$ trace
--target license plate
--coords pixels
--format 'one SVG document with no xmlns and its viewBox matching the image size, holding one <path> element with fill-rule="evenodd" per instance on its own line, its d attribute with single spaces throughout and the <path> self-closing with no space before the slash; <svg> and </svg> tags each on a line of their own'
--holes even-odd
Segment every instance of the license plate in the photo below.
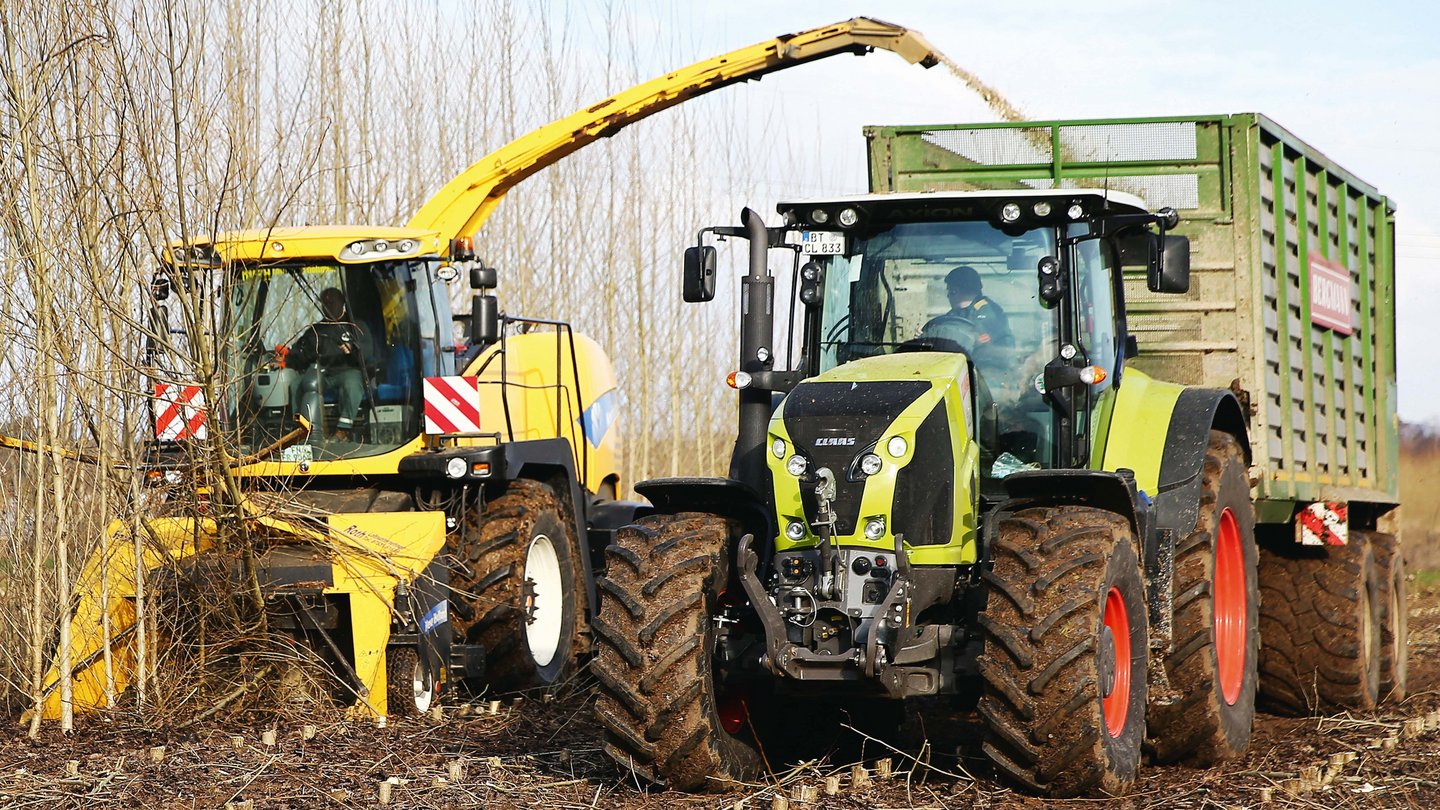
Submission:
<svg viewBox="0 0 1440 810">
<path fill-rule="evenodd" d="M 798 231 L 800 252 L 806 255 L 841 255 L 845 253 L 846 240 L 844 233 L 817 231 Z"/>
</svg>

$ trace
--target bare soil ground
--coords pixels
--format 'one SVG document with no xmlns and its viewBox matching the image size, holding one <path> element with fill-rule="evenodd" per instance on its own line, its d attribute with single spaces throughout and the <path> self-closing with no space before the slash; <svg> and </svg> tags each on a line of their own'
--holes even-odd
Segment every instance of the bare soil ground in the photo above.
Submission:
<svg viewBox="0 0 1440 810">
<path fill-rule="evenodd" d="M 856 787 L 850 762 L 812 761 L 723 794 L 691 795 L 641 788 L 625 777 L 600 751 L 599 732 L 589 716 L 589 688 L 502 704 L 495 715 L 484 705 L 449 712 L 443 720 L 395 720 L 386 729 L 353 722 L 316 720 L 315 738 L 303 740 L 301 720 L 199 723 L 195 728 L 141 728 L 130 715 L 84 719 L 70 738 L 48 729 L 33 743 L 15 721 L 0 735 L 0 808 L 187 807 L 288 808 L 377 806 L 385 790 L 393 807 L 665 808 L 774 807 L 780 795 L 796 808 L 1049 807 L 1195 808 L 1248 807 L 1422 807 L 1440 801 L 1440 729 L 1425 731 L 1407 721 L 1440 711 L 1440 585 L 1412 582 L 1410 698 L 1375 712 L 1302 718 L 1260 716 L 1248 755 L 1219 769 L 1147 766 L 1133 792 L 1123 799 L 1043 800 L 1016 793 L 994 779 L 979 752 L 973 718 L 927 704 L 912 712 L 895 746 L 866 740 L 860 753 L 872 782 Z M 882 757 L 891 760 L 892 777 L 879 779 L 875 768 Z M 826 795 L 826 776 L 838 776 L 839 793 Z M 274 729 L 275 745 L 265 746 L 262 733 Z M 458 762 L 460 779 L 452 781 L 449 767 Z"/>
</svg>

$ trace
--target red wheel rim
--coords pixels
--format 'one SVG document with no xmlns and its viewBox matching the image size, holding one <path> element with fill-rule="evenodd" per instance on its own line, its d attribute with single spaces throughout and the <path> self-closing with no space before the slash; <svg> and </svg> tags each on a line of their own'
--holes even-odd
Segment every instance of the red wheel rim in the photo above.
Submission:
<svg viewBox="0 0 1440 810">
<path fill-rule="evenodd" d="M 1248 590 L 1244 558 L 1238 524 L 1232 511 L 1228 507 L 1220 514 L 1214 571 L 1213 596 L 1213 616 L 1218 675 L 1223 699 L 1227 705 L 1234 705 L 1240 697 L 1244 679 L 1247 650 Z"/>
<path fill-rule="evenodd" d="M 1113 642 L 1113 681 L 1108 694 L 1102 694 L 1102 709 L 1108 734 L 1113 738 L 1118 738 L 1124 731 L 1128 714 L 1131 685 L 1131 655 L 1130 626 L 1123 596 L 1117 588 L 1112 587 L 1107 594 L 1104 608 L 1103 627 L 1109 629 Z"/>
<path fill-rule="evenodd" d="M 740 733 L 745 726 L 748 717 L 747 690 L 735 689 L 727 693 L 720 699 L 717 709 L 722 728 L 729 734 L 736 735 Z"/>
</svg>

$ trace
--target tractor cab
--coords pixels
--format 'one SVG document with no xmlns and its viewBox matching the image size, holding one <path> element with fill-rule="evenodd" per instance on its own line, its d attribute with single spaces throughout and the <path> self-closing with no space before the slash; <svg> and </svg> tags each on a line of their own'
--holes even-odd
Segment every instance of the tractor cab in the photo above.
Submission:
<svg viewBox="0 0 1440 810">
<path fill-rule="evenodd" d="M 800 254 L 806 372 L 822 377 L 843 366 L 881 356 L 915 352 L 962 353 L 968 360 L 982 492 L 1002 494 L 1001 480 L 1015 471 L 1087 465 L 1098 421 L 1095 416 L 1121 375 L 1128 344 L 1124 317 L 1122 271 L 1129 265 L 1146 265 L 1159 251 L 1153 216 L 1133 195 L 1097 190 L 1035 191 L 869 195 L 823 202 L 783 203 L 778 208 L 790 230 L 785 239 Z M 1047 369 L 1073 368 L 1075 380 L 1052 379 L 1068 389 L 1047 400 Z M 1174 258 L 1170 274 L 1184 273 L 1183 260 Z"/>
</svg>

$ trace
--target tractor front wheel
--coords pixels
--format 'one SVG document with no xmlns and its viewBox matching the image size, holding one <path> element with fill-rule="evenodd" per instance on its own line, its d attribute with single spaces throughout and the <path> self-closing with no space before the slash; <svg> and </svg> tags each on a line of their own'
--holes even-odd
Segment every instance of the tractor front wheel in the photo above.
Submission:
<svg viewBox="0 0 1440 810">
<path fill-rule="evenodd" d="M 600 605 L 593 625 L 598 653 L 591 667 L 600 687 L 595 713 L 606 732 L 605 751 L 622 766 L 646 781 L 684 790 L 721 790 L 760 774 L 763 762 L 754 740 L 753 701 L 744 686 L 727 686 L 714 658 L 716 618 L 731 572 L 726 519 L 708 514 L 651 515 L 619 530 L 607 553 L 606 576 L 599 581 Z"/>
<path fill-rule="evenodd" d="M 1124 792 L 1137 776 L 1145 728 L 1148 640 L 1144 586 L 1131 526 L 1124 517 L 1099 509 L 1067 506 L 1024 509 L 1001 520 L 993 555 L 993 568 L 982 575 L 989 587 L 988 604 L 980 619 L 986 643 L 979 663 L 984 686 L 978 709 L 985 726 L 984 752 L 1002 775 L 1032 790 L 1058 796 Z"/>
</svg>

